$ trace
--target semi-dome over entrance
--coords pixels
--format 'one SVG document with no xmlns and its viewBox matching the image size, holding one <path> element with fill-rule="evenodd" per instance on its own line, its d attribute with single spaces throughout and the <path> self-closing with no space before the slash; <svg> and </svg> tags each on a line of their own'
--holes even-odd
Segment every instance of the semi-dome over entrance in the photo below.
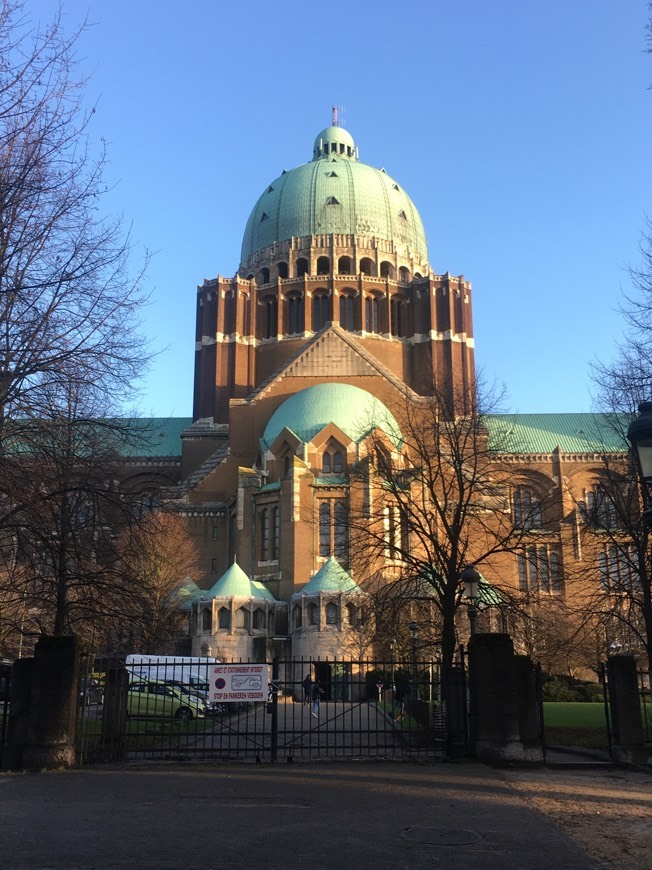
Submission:
<svg viewBox="0 0 652 870">
<path fill-rule="evenodd" d="M 314 141 L 312 161 L 284 172 L 268 186 L 254 207 L 246 226 L 242 245 L 241 264 L 247 263 L 254 254 L 278 242 L 319 234 L 341 234 L 371 237 L 392 242 L 414 261 L 425 264 L 428 260 L 426 239 L 421 218 L 411 199 L 399 184 L 384 171 L 359 161 L 354 140 L 344 128 L 334 125 L 321 131 Z"/>
<path fill-rule="evenodd" d="M 355 442 L 359 441 L 374 428 L 381 428 L 396 445 L 400 445 L 401 435 L 397 421 L 384 404 L 374 396 L 361 388 L 346 383 L 326 383 L 307 388 L 291 396 L 274 412 L 267 425 L 262 438 L 265 446 L 269 447 L 285 427 L 289 428 L 304 442 L 308 442 L 329 423 L 333 423 Z"/>
</svg>

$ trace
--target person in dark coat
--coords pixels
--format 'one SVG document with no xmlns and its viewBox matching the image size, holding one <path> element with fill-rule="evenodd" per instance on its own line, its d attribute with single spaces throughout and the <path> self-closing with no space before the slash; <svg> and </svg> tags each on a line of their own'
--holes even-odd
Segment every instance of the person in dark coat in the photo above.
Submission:
<svg viewBox="0 0 652 870">
<path fill-rule="evenodd" d="M 305 704 L 309 704 L 311 700 L 312 679 L 309 673 L 305 678 L 302 683 L 303 689 L 303 701 Z"/>
<path fill-rule="evenodd" d="M 312 698 L 312 708 L 311 715 L 316 718 L 318 718 L 319 714 L 321 698 L 321 688 L 318 682 L 312 684 L 311 696 Z"/>
</svg>

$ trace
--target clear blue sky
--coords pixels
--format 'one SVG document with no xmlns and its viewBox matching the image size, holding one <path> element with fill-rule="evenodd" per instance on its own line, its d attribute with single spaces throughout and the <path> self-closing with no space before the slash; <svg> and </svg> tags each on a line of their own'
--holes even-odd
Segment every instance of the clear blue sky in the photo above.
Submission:
<svg viewBox="0 0 652 870">
<path fill-rule="evenodd" d="M 116 185 L 105 204 L 132 223 L 135 246 L 156 252 L 147 279 L 154 298 L 145 315 L 145 330 L 162 352 L 144 385 L 141 410 L 161 416 L 191 414 L 196 285 L 208 278 L 235 273 L 246 219 L 259 194 L 280 171 L 310 160 L 314 135 L 329 122 L 332 103 L 344 106 L 344 123 L 356 140 L 362 160 L 385 169 L 405 187 L 423 216 L 433 270 L 463 275 L 473 283 L 476 359 L 488 377 L 506 383 L 511 411 L 590 411 L 589 361 L 597 355 L 609 356 L 621 327 L 615 311 L 621 290 L 629 288 L 624 266 L 638 261 L 638 245 L 647 212 L 652 215 L 651 166 L 652 56 L 645 53 L 646 0 L 406 0 L 400 3 L 187 0 L 62 0 L 70 26 L 86 17 L 92 25 L 79 44 L 84 68 L 94 72 L 87 91 L 88 104 L 98 101 L 91 132 L 109 143 L 108 182 Z M 27 0 L 26 8 L 34 17 L 49 17 L 54 2 Z"/>
</svg>

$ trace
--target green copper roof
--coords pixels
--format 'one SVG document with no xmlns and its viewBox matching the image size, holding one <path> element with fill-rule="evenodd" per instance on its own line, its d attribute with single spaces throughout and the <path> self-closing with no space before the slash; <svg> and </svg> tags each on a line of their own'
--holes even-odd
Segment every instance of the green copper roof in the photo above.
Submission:
<svg viewBox="0 0 652 870">
<path fill-rule="evenodd" d="M 242 265 L 254 253 L 277 242 L 314 234 L 353 234 L 394 241 L 400 246 L 406 246 L 417 262 L 427 263 L 427 244 L 421 218 L 411 199 L 397 182 L 386 173 L 359 161 L 352 137 L 344 128 L 333 126 L 320 132 L 315 141 L 312 161 L 285 172 L 268 185 L 254 207 L 245 228 L 241 256 Z"/>
<path fill-rule="evenodd" d="M 564 453 L 584 453 L 623 452 L 629 448 L 623 436 L 628 423 L 624 415 L 581 413 L 561 414 L 533 414 L 491 415 L 486 418 L 491 446 L 499 452 L 516 454 L 523 453 L 552 453 L 557 447 Z"/>
<path fill-rule="evenodd" d="M 300 596 L 318 594 L 322 592 L 363 592 L 346 571 L 332 556 L 313 576 L 309 582 L 296 594 Z"/>
<path fill-rule="evenodd" d="M 257 581 L 251 580 L 235 561 L 207 592 L 203 593 L 203 597 L 208 599 L 219 597 L 247 597 L 260 598 L 271 601 L 276 600 L 269 590 Z"/>
<path fill-rule="evenodd" d="M 175 417 L 173 418 L 126 418 L 119 421 L 124 427 L 124 436 L 121 432 L 118 452 L 123 456 L 133 458 L 162 456 L 169 457 L 181 457 L 181 433 L 192 424 L 192 417 Z"/>
<path fill-rule="evenodd" d="M 194 601 L 198 600 L 202 595 L 202 591 L 192 579 L 188 578 L 176 591 L 176 597 L 178 601 L 180 610 L 190 610 Z"/>
<path fill-rule="evenodd" d="M 397 446 L 401 440 L 401 433 L 395 418 L 380 400 L 361 388 L 342 383 L 327 383 L 310 387 L 292 395 L 274 412 L 267 425 L 262 439 L 266 447 L 270 446 L 284 428 L 289 428 L 302 442 L 308 442 L 330 422 L 335 423 L 353 442 L 358 442 L 374 428 L 379 426 Z"/>
</svg>

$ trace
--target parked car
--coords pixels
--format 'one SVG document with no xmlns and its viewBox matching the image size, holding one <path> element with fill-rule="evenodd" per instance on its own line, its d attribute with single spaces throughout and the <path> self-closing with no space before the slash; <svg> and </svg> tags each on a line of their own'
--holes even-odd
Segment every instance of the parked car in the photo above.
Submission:
<svg viewBox="0 0 652 870">
<path fill-rule="evenodd" d="M 190 699 L 199 706 L 203 707 L 205 713 L 207 708 L 206 697 L 204 693 L 198 691 L 193 687 L 181 683 L 175 680 L 164 680 L 165 685 L 169 685 L 175 688 L 178 688 L 181 693 Z"/>
<path fill-rule="evenodd" d="M 188 721 L 194 718 L 204 718 L 205 714 L 204 702 L 200 699 L 185 692 L 178 686 L 168 684 L 163 681 L 142 681 L 132 683 L 129 687 L 127 712 L 129 716 L 140 717 L 161 717 L 174 718 L 184 721 Z"/>
<path fill-rule="evenodd" d="M 80 678 L 78 693 L 79 691 L 79 704 L 83 706 L 88 706 L 92 704 L 103 704 L 104 700 L 104 688 L 95 678 Z"/>
</svg>

